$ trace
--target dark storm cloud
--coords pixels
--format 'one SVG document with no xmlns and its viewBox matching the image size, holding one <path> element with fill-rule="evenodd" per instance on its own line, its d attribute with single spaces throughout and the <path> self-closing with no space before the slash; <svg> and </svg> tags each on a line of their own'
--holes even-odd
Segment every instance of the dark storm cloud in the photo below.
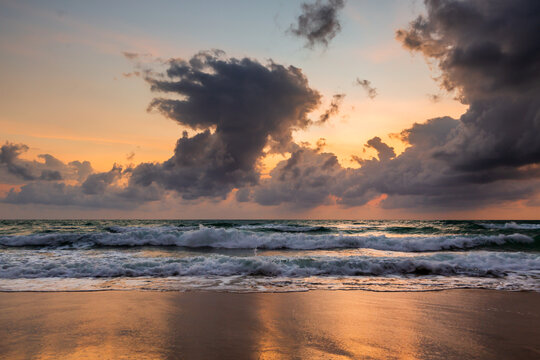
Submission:
<svg viewBox="0 0 540 360">
<path fill-rule="evenodd" d="M 376 88 L 372 87 L 371 83 L 370 81 L 365 79 L 361 80 L 358 77 L 355 82 L 356 85 L 360 86 L 365 90 L 367 95 L 370 99 L 374 99 L 378 94 Z"/>
<path fill-rule="evenodd" d="M 289 32 L 297 36 L 307 40 L 306 47 L 312 48 L 317 45 L 328 46 L 329 42 L 341 31 L 341 27 L 339 19 L 339 11 L 344 8 L 345 0 L 329 0 L 323 3 L 321 0 L 318 0 L 314 3 L 302 3 L 302 14 L 298 16 L 296 24 L 291 25 Z"/>
<path fill-rule="evenodd" d="M 173 157 L 163 163 L 144 163 L 133 169 L 130 185 L 147 185 L 155 183 L 168 190 L 177 190 L 186 200 L 202 197 L 224 197 L 234 188 L 255 185 L 259 179 L 258 165 L 267 145 L 271 151 L 284 152 L 291 146 L 293 130 L 304 129 L 313 122 L 306 116 L 319 105 L 320 95 L 309 87 L 307 80 L 300 69 L 272 63 L 265 65 L 248 58 L 239 59 L 225 58 L 222 51 L 211 51 L 198 53 L 188 61 L 177 59 L 171 59 L 164 78 L 146 77 L 153 91 L 168 93 L 181 98 L 156 98 L 150 103 L 149 110 L 156 110 L 180 124 L 201 132 L 189 137 L 186 131 L 177 142 Z"/>
<path fill-rule="evenodd" d="M 49 155 L 40 155 L 42 162 L 22 160 L 18 156 L 29 148 L 25 145 L 6 144 L 2 149 L 0 160 L 3 172 L 23 183 L 19 190 L 13 188 L 2 201 L 14 204 L 36 203 L 53 205 L 90 207 L 131 208 L 143 202 L 163 199 L 171 191 L 180 195 L 185 199 L 212 198 L 224 198 L 235 188 L 240 188 L 237 197 L 242 201 L 242 194 L 250 194 L 241 188 L 256 185 L 259 181 L 260 160 L 267 152 L 285 152 L 297 146 L 292 141 L 292 132 L 318 122 L 310 120 L 307 115 L 319 105 L 321 95 L 310 87 L 300 69 L 272 63 L 265 65 L 248 58 L 239 59 L 225 58 L 223 52 L 217 50 L 209 52 L 201 52 L 187 61 L 177 59 L 169 60 L 166 74 L 156 74 L 152 71 L 144 72 L 145 79 L 150 84 L 153 91 L 171 94 L 176 98 L 156 98 L 150 104 L 149 111 L 156 110 L 173 120 L 196 131 L 191 137 L 186 131 L 177 142 L 173 157 L 162 163 L 144 163 L 124 169 L 116 165 L 108 172 L 95 173 L 88 162 L 77 161 L 66 164 Z M 328 111 L 330 116 L 337 112 L 342 95 L 336 95 Z"/>
<path fill-rule="evenodd" d="M 377 138 L 371 139 L 367 145 L 377 150 L 379 159 L 366 160 L 355 157 L 362 166 L 358 169 L 345 168 L 338 164 L 326 172 L 319 164 L 316 177 L 327 176 L 327 186 L 319 192 L 317 187 L 310 184 L 303 168 L 311 168 L 313 163 L 322 164 L 325 159 L 313 151 L 309 162 L 296 160 L 290 171 L 284 162 L 276 168 L 270 179 L 265 180 L 263 189 L 254 189 L 255 200 L 262 204 L 271 204 L 303 201 L 306 206 L 324 203 L 330 199 L 346 206 L 362 205 L 384 194 L 388 197 L 381 202 L 383 207 L 457 209 L 470 208 L 532 198 L 540 189 L 540 44 L 537 39 L 540 32 L 540 1 L 487 1 L 427 0 L 427 16 L 422 16 L 413 21 L 408 28 L 397 31 L 397 37 L 408 50 L 421 53 L 441 70 L 439 79 L 442 89 L 453 92 L 470 107 L 461 118 L 439 117 L 414 126 L 401 132 L 402 139 L 411 145 L 397 157 L 392 149 Z M 296 193 L 309 195 L 292 197 Z"/>
<path fill-rule="evenodd" d="M 339 198 L 346 204 L 363 203 L 365 193 L 388 194 L 382 205 L 388 207 L 410 207 L 414 208 L 441 207 L 465 208 L 529 198 L 539 190 L 540 129 L 540 44 L 537 39 L 540 28 L 540 1 L 487 1 L 427 0 L 426 4 L 427 16 L 419 16 L 407 29 L 397 30 L 397 37 L 410 51 L 419 52 L 439 67 L 441 87 L 456 94 L 470 108 L 459 120 L 446 117 L 433 119 L 423 124 L 416 124 L 402 132 L 402 136 L 411 146 L 396 158 L 383 162 L 368 161 L 357 172 L 351 172 L 351 186 L 344 186 Z"/>
<path fill-rule="evenodd" d="M 441 72 L 440 83 L 445 89 L 456 92 L 463 102 L 471 107 L 461 119 L 461 125 L 455 137 L 440 149 L 439 156 L 444 157 L 460 168 L 495 168 L 499 166 L 520 166 L 540 162 L 540 142 L 537 135 L 540 130 L 540 43 L 537 35 L 540 31 L 540 2 L 532 0 L 500 1 L 426 1 L 427 17 L 421 16 L 411 23 L 410 28 L 397 31 L 397 38 L 410 50 L 420 52 L 429 59 L 436 60 Z"/>
<path fill-rule="evenodd" d="M 153 91 L 169 94 L 172 98 L 155 98 L 148 107 L 193 130 L 192 136 L 186 132 L 177 142 L 173 157 L 162 163 L 144 163 L 132 168 L 118 169 L 99 174 L 89 173 L 74 186 L 56 180 L 55 170 L 64 178 L 71 173 L 60 169 L 54 158 L 42 157 L 43 162 L 33 162 L 20 159 L 19 155 L 28 148 L 23 145 L 6 144 L 0 155 L 0 173 L 26 182 L 19 192 L 12 190 L 3 201 L 18 203 L 85 204 L 89 206 L 115 206 L 127 208 L 134 204 L 161 199 L 167 191 L 177 193 L 185 199 L 224 198 L 235 188 L 237 202 L 251 201 L 265 206 L 284 205 L 306 210 L 326 203 L 357 207 L 379 197 L 384 208 L 409 208 L 413 210 L 474 208 L 518 200 L 526 200 L 536 205 L 540 188 L 540 45 L 540 1 L 426 0 L 427 15 L 419 17 L 407 28 L 397 31 L 397 37 L 408 50 L 420 53 L 439 70 L 441 88 L 453 93 L 470 107 L 459 119 L 443 116 L 415 124 L 399 133 L 401 138 L 409 146 L 399 155 L 377 136 L 369 140 L 365 146 L 378 152 L 377 158 L 363 159 L 355 156 L 361 168 L 345 168 L 334 154 L 322 151 L 323 141 L 313 148 L 304 143 L 294 144 L 291 132 L 319 122 L 310 120 L 307 115 L 320 104 L 320 95 L 310 87 L 300 69 L 271 63 L 266 66 L 252 59 L 225 58 L 221 51 L 203 52 L 188 60 L 172 59 L 165 73 L 143 72 Z M 260 161 L 269 152 L 290 153 L 290 157 L 280 162 L 265 179 L 260 177 Z M 84 172 L 84 166 L 78 166 L 78 174 Z M 74 171 L 76 165 L 66 165 Z"/>
</svg>

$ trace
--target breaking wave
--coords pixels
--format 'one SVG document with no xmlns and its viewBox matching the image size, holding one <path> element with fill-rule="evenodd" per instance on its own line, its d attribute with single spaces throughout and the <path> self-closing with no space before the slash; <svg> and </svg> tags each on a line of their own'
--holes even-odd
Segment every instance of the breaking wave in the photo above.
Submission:
<svg viewBox="0 0 540 360">
<path fill-rule="evenodd" d="M 0 252 L 0 278 L 38 278 L 59 277 L 74 278 L 97 277 L 129 277 L 212 276 L 231 276 L 235 275 L 281 277 L 340 276 L 435 275 L 481 277 L 503 277 L 509 274 L 540 277 L 540 257 L 525 253 L 491 252 L 482 251 L 471 253 L 439 253 L 430 255 L 387 257 L 349 256 L 345 257 L 327 256 L 300 256 L 296 257 L 274 256 L 231 257 L 222 255 L 198 256 L 182 258 L 174 257 L 146 257 L 115 251 L 87 256 L 81 256 L 75 252 L 63 251 L 32 253 L 28 250 L 12 254 Z"/>
<path fill-rule="evenodd" d="M 478 224 L 485 228 L 490 229 L 508 229 L 529 230 L 533 230 L 540 229 L 540 224 L 522 223 L 519 224 L 515 222 L 508 222 L 503 224 L 499 223 L 484 223 Z"/>
<path fill-rule="evenodd" d="M 269 250 L 282 249 L 305 250 L 330 249 L 349 249 L 366 248 L 380 250 L 411 252 L 470 249 L 485 246 L 498 246 L 508 244 L 529 244 L 534 243 L 534 239 L 529 236 L 521 234 L 477 235 L 415 236 L 394 237 L 383 235 L 367 235 L 363 236 L 336 234 L 276 233 L 260 233 L 235 229 L 214 228 L 202 226 L 179 230 L 177 227 L 117 228 L 110 232 L 80 234 L 74 233 L 54 233 L 8 236 L 0 237 L 0 245 L 7 247 L 25 247 L 23 246 L 78 248 L 122 246 L 173 246 L 189 248 L 244 249 L 265 249 Z"/>
</svg>

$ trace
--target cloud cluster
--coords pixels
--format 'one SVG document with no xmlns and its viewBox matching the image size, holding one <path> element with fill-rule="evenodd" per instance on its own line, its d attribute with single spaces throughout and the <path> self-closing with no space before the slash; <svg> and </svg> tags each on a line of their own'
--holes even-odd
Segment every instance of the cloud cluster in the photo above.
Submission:
<svg viewBox="0 0 540 360">
<path fill-rule="evenodd" d="M 65 164 L 49 155 L 40 155 L 46 162 L 27 161 L 19 158 L 20 153 L 28 148 L 24 145 L 6 144 L 0 154 L 0 176 L 9 176 L 19 179 L 23 186 L 9 192 L 3 201 L 10 203 L 34 203 L 96 207 L 130 207 L 144 202 L 163 199 L 169 193 L 180 195 L 185 200 L 225 198 L 234 189 L 257 186 L 260 179 L 261 160 L 268 153 L 287 153 L 298 147 L 292 140 L 292 132 L 316 124 L 321 124 L 337 113 L 345 94 L 335 94 L 328 109 L 316 120 L 311 120 L 307 115 L 319 106 L 321 95 L 309 87 L 307 79 L 297 67 L 287 67 L 271 62 L 265 65 L 248 58 L 226 58 L 220 50 L 198 53 L 189 60 L 173 59 L 167 62 L 166 72 L 162 74 L 151 71 L 141 72 L 153 91 L 169 95 L 153 99 L 147 110 L 157 111 L 195 132 L 190 136 L 186 130 L 178 140 L 172 158 L 162 163 L 144 163 L 124 169 L 116 165 L 108 172 L 95 173 L 88 162 Z M 128 59 L 138 59 L 137 54 L 127 54 Z M 78 176 L 74 173 L 80 168 Z"/>
<path fill-rule="evenodd" d="M 312 48 L 317 45 L 328 46 L 329 42 L 341 31 L 341 27 L 339 19 L 339 11 L 345 7 L 345 0 L 329 0 L 324 3 L 318 0 L 314 3 L 302 3 L 302 14 L 298 16 L 296 24 L 291 25 L 289 32 L 296 36 L 306 39 L 306 47 Z"/>
<path fill-rule="evenodd" d="M 38 154 L 38 160 L 26 160 L 19 157 L 29 149 L 27 145 L 6 142 L 0 149 L 0 182 L 12 185 L 19 185 L 18 189 L 12 188 L 0 201 L 12 204 L 42 204 L 51 205 L 108 208 L 129 208 L 142 202 L 157 200 L 163 196 L 163 191 L 155 187 L 138 188 L 134 187 L 126 188 L 121 182 L 130 174 L 131 168 L 125 169 L 115 164 L 109 172 L 95 172 L 88 161 L 74 161 L 66 164 L 49 154 Z"/>
<path fill-rule="evenodd" d="M 468 111 L 461 119 L 461 125 L 453 139 L 440 149 L 438 156 L 446 159 L 461 169 L 487 169 L 502 166 L 517 167 L 540 161 L 540 142 L 536 135 L 540 130 L 539 114 L 540 104 L 540 47 L 536 39 L 540 26 L 540 2 L 532 0 L 520 0 L 504 2 L 426 0 L 427 17 L 421 16 L 412 22 L 408 29 L 397 31 L 397 38 L 411 51 L 420 52 L 427 58 L 436 62 L 441 72 L 440 81 L 442 87 L 450 91 L 456 91 L 463 102 L 471 105 Z"/>
<path fill-rule="evenodd" d="M 284 164 L 264 184 L 264 189 L 258 191 L 263 194 L 271 193 L 272 202 L 289 201 L 296 206 L 302 200 L 307 206 L 331 201 L 348 206 L 361 205 L 384 194 L 386 198 L 380 203 L 387 208 L 470 208 L 532 197 L 540 188 L 540 49 L 537 38 L 540 28 L 540 3 L 534 0 L 505 2 L 442 0 L 426 0 L 427 16 L 420 16 L 405 29 L 397 30 L 397 39 L 409 50 L 422 54 L 441 71 L 439 79 L 442 88 L 455 93 L 469 108 L 461 118 L 440 117 L 416 124 L 401 133 L 402 140 L 411 145 L 397 157 L 392 148 L 376 137 L 365 145 L 378 151 L 378 159 L 365 160 L 355 157 L 362 165 L 360 169 L 348 169 L 337 164 L 329 169 L 322 167 L 327 155 L 312 153 L 309 161 L 296 161 L 293 169 L 298 176 L 290 178 L 297 183 L 282 184 Z M 325 191 L 318 191 L 317 184 L 309 181 L 309 174 L 314 174 L 314 179 L 326 179 Z M 295 197 L 283 190 L 292 187 L 299 194 L 309 194 L 313 198 Z M 254 199 L 263 205 L 269 202 L 262 195 Z"/>
<path fill-rule="evenodd" d="M 316 149 L 311 149 L 307 147 L 296 146 L 288 159 L 280 162 L 270 173 L 271 178 L 263 180 L 260 185 L 253 189 L 251 199 L 261 205 L 279 205 L 283 203 L 288 203 L 297 208 L 309 208 L 332 203 L 331 199 L 335 183 L 340 181 L 339 175 L 343 170 L 334 154 L 330 153 L 320 152 Z"/>
<path fill-rule="evenodd" d="M 0 182 L 12 184 L 22 184 L 27 182 L 40 180 L 45 181 L 70 180 L 78 180 L 86 178 L 93 170 L 89 162 L 86 161 L 82 162 L 76 161 L 66 164 L 49 154 L 41 154 L 37 156 L 41 161 L 31 160 L 33 161 L 23 159 L 19 156 L 28 151 L 29 147 L 24 144 L 16 144 L 7 142 L 0 147 Z"/>
<path fill-rule="evenodd" d="M 407 28 L 398 30 L 396 36 L 406 49 L 420 53 L 439 70 L 439 81 L 442 89 L 456 94 L 470 108 L 458 119 L 444 116 L 417 123 L 401 132 L 401 139 L 409 145 L 400 155 L 379 137 L 373 137 L 363 146 L 377 152 L 377 158 L 364 159 L 354 155 L 361 168 L 345 168 L 333 153 L 323 152 L 324 140 L 319 141 L 316 148 L 293 143 L 293 131 L 324 123 L 338 112 L 344 94 L 335 95 L 328 109 L 315 122 L 307 116 L 320 105 L 321 95 L 309 86 L 307 79 L 299 68 L 272 63 L 264 64 L 249 58 L 226 58 L 221 51 L 201 52 L 188 60 L 171 59 L 164 74 L 149 71 L 141 72 L 153 91 L 169 96 L 154 98 L 148 110 L 159 112 L 193 131 L 183 133 L 170 159 L 162 163 L 143 163 L 125 170 L 116 165 L 108 172 L 94 174 L 88 162 L 63 163 L 49 155 L 40 155 L 41 162 L 20 159 L 27 146 L 7 143 L 0 149 L 0 180 L 12 184 L 24 184 L 19 192 L 11 190 L 3 200 L 12 203 L 76 204 L 82 206 L 126 206 L 161 199 L 169 192 L 187 199 L 223 199 L 236 188 L 236 200 L 268 206 L 285 205 L 300 209 L 307 209 L 326 204 L 358 206 L 379 198 L 381 206 L 389 208 L 434 209 L 461 209 L 534 198 L 540 189 L 540 50 L 536 36 L 540 33 L 540 2 L 535 0 L 495 1 L 426 0 L 427 15 L 418 17 Z M 327 43 L 338 32 L 337 11 L 343 7 L 343 1 L 331 1 L 327 4 L 303 5 L 304 13 L 299 19 L 298 35 L 306 36 L 308 44 Z M 271 170 L 268 177 L 260 178 L 261 159 L 271 152 L 291 155 Z M 375 92 L 368 80 L 358 80 L 360 85 L 375 96 Z M 138 59 L 135 54 L 126 54 L 127 58 Z"/>
<path fill-rule="evenodd" d="M 305 128 L 312 123 L 307 115 L 320 104 L 320 94 L 309 87 L 307 79 L 297 67 L 287 67 L 271 62 L 265 65 L 251 59 L 224 58 L 222 51 L 200 52 L 189 60 L 175 59 L 169 61 L 166 73 L 160 76 L 146 78 L 153 91 L 171 94 L 177 98 L 154 98 L 148 109 L 158 111 L 173 120 L 198 132 L 190 137 L 186 131 L 177 142 L 173 157 L 163 163 L 144 163 L 133 169 L 129 185 L 145 186 L 154 183 L 168 190 L 175 190 L 185 199 L 195 199 L 201 197 L 225 197 L 232 189 L 255 185 L 259 180 L 259 162 L 267 148 L 274 152 L 287 152 L 292 144 L 292 131 Z M 336 112 L 341 94 L 334 101 L 327 117 Z"/>
</svg>

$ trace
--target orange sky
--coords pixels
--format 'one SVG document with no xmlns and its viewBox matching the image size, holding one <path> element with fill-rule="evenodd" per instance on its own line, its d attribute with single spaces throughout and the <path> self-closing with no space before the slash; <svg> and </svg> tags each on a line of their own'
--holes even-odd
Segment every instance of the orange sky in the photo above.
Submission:
<svg viewBox="0 0 540 360">
<path fill-rule="evenodd" d="M 325 109 L 333 94 L 345 92 L 346 96 L 338 114 L 326 124 L 295 132 L 294 139 L 315 144 L 320 137 L 326 140 L 325 150 L 336 154 L 344 167 L 358 167 L 351 159 L 351 155 L 369 158 L 376 155 L 371 149 L 364 153 L 364 143 L 376 135 L 400 153 L 407 145 L 388 135 L 400 132 L 414 123 L 444 115 L 458 118 L 468 108 L 441 91 L 433 78 L 435 74 L 421 56 L 413 56 L 394 41 L 394 32 L 422 10 L 421 4 L 395 1 L 379 5 L 367 2 L 349 3 L 342 25 L 344 30 L 326 50 L 311 51 L 293 38 L 284 35 L 284 30 L 299 4 L 260 4 L 249 8 L 251 17 L 238 17 L 239 26 L 219 27 L 236 12 L 223 9 L 224 20 L 200 13 L 197 4 L 180 4 L 179 19 L 175 23 L 164 14 L 145 12 L 146 4 L 135 2 L 131 12 L 124 12 L 114 4 L 106 16 L 98 5 L 30 2 L 22 4 L 10 0 L 1 4 L 0 33 L 0 142 L 26 143 L 30 148 L 23 158 L 35 159 L 38 154 L 48 153 L 65 162 L 88 159 L 96 171 L 107 171 L 116 163 L 123 165 L 163 161 L 171 157 L 176 142 L 184 128 L 156 113 L 147 113 L 146 108 L 154 96 L 142 79 L 121 75 L 134 70 L 134 64 L 121 55 L 125 51 L 151 54 L 153 58 L 188 57 L 201 49 L 222 48 L 231 56 L 248 56 L 264 61 L 268 59 L 302 68 L 312 87 L 323 94 L 323 104 L 313 118 Z M 448 212 L 439 214 L 382 209 L 375 203 L 355 208 L 323 206 L 307 211 L 235 203 L 230 197 L 220 204 L 207 201 L 188 204 L 175 198 L 128 212 L 118 210 L 50 209 L 53 217 L 168 217 L 195 218 L 232 217 L 384 218 L 535 218 L 537 208 L 526 208 L 521 201 L 481 210 Z M 0 217 L 36 216 L 46 208 L 0 204 Z M 357 77 L 370 79 L 380 95 L 373 99 L 368 98 L 361 87 L 352 84 Z M 217 26 L 195 32 L 189 27 L 198 22 L 187 17 L 191 15 L 201 21 L 214 21 Z M 270 169 L 283 157 L 275 156 L 265 160 L 266 170 Z M 428 97 L 433 94 L 441 95 L 441 101 L 434 102 Z M 253 28 L 253 33 L 242 32 L 242 26 Z M 3 183 L 0 189 L 4 194 L 10 186 Z"/>
</svg>

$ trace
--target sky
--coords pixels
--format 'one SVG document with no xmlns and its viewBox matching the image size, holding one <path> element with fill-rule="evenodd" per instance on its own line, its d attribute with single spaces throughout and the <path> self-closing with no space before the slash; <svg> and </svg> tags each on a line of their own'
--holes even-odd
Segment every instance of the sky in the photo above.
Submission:
<svg viewBox="0 0 540 360">
<path fill-rule="evenodd" d="M 454 219 L 537 219 L 540 212 L 540 75 L 540 50 L 536 35 L 540 30 L 540 4 L 532 0 L 505 1 L 459 0 L 395 1 L 332 0 L 306 1 L 92 1 L 0 1 L 0 218 L 239 218 Z"/>
</svg>

